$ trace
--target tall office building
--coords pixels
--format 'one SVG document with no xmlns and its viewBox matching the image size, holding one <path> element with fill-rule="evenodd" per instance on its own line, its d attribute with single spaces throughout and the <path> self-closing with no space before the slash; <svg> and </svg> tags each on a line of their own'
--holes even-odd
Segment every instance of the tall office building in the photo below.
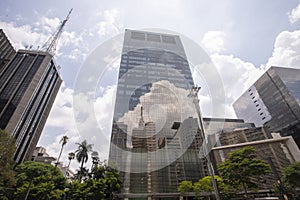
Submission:
<svg viewBox="0 0 300 200">
<path fill-rule="evenodd" d="M 200 178 L 201 168 L 194 167 L 192 172 L 188 170 L 191 168 L 184 168 L 182 155 L 189 146 L 189 144 L 184 150 L 177 130 L 172 129 L 173 122 L 183 122 L 187 118 L 196 116 L 196 111 L 187 112 L 187 109 L 183 109 L 187 104 L 186 100 L 190 89 L 194 85 L 190 69 L 180 37 L 176 35 L 165 34 L 131 30 L 125 30 L 124 40 L 121 60 L 119 72 L 115 108 L 114 113 L 109 158 L 109 163 L 113 165 L 122 171 L 121 176 L 123 183 L 123 193 L 135 193 L 141 195 L 134 197 L 142 199 L 149 197 L 152 194 L 177 192 L 178 182 L 185 180 L 189 177 Z M 195 159 L 190 162 L 200 165 L 200 160 Z M 197 157 L 197 151 L 194 151 L 194 157 Z M 143 111 L 141 116 L 141 108 Z"/>
<path fill-rule="evenodd" d="M 300 69 L 277 67 L 271 67 L 239 98 L 233 104 L 237 117 L 243 119 L 247 122 L 253 122 L 258 127 L 263 125 L 269 128 L 273 132 L 280 132 L 282 136 L 291 135 L 294 139 L 300 148 Z"/>
<path fill-rule="evenodd" d="M 0 73 L 3 68 L 5 64 L 6 64 L 12 59 L 16 52 L 13 47 L 9 40 L 1 28 L 0 31 Z"/>
<path fill-rule="evenodd" d="M 16 150 L 14 157 L 16 163 L 20 163 L 26 160 L 30 160 L 31 156 L 38 141 L 53 103 L 62 81 L 52 55 L 46 52 L 25 50 L 19 50 L 15 55 L 3 68 L 0 72 L 0 128 L 5 130 L 15 137 L 16 141 Z"/>
</svg>

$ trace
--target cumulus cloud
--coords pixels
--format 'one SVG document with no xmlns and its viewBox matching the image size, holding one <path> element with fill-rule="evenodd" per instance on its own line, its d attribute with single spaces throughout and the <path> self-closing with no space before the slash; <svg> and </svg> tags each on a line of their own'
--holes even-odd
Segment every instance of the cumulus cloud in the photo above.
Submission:
<svg viewBox="0 0 300 200">
<path fill-rule="evenodd" d="M 202 40 L 202 44 L 204 45 L 205 49 L 209 51 L 214 53 L 218 53 L 224 50 L 225 50 L 224 42 L 225 34 L 224 32 L 220 31 L 209 31 L 205 33 Z"/>
<path fill-rule="evenodd" d="M 44 16 L 40 16 L 37 21 L 29 25 L 20 25 L 14 22 L 5 22 L 0 20 L 0 26 L 4 31 L 16 49 L 32 48 L 33 49 L 41 49 L 46 42 L 50 37 L 57 29 L 61 21 L 57 17 L 51 18 Z M 86 52 L 86 46 L 82 35 L 78 34 L 73 31 L 67 31 L 65 28 L 58 42 L 56 50 L 56 55 L 57 57 L 61 56 L 65 56 L 69 58 L 78 59 L 83 58 L 81 57 L 86 54 L 82 50 L 83 48 Z M 70 55 L 60 53 L 60 49 L 66 47 L 71 47 L 71 49 L 77 49 L 76 51 L 72 51 Z"/>
<path fill-rule="evenodd" d="M 33 48 L 37 48 L 36 44 L 37 45 L 41 46 L 46 40 L 47 39 L 47 35 L 40 33 L 37 32 L 33 30 L 32 26 L 28 25 L 24 25 L 18 26 L 16 23 L 12 22 L 6 22 L 0 21 L 0 27 L 2 27 L 4 31 L 12 43 L 15 48 L 18 49 L 23 48 L 27 46 L 34 45 Z"/>
<path fill-rule="evenodd" d="M 117 9 L 109 9 L 111 10 L 106 10 L 98 12 L 97 15 L 103 17 L 103 21 L 100 22 L 96 25 L 98 30 L 97 33 L 101 36 L 108 34 L 115 34 L 119 33 L 123 26 L 119 21 L 120 15 L 120 11 Z"/>
<path fill-rule="evenodd" d="M 59 142 L 62 136 L 66 135 L 70 138 L 64 149 L 61 160 L 66 166 L 69 152 L 74 152 L 77 148 L 76 143 L 79 143 L 86 139 L 88 143 L 93 144 L 93 150 L 98 151 L 101 160 L 107 160 L 109 149 L 109 142 L 111 131 L 112 115 L 114 104 L 116 86 L 109 86 L 103 89 L 103 95 L 87 101 L 88 96 L 81 96 L 82 102 L 88 102 L 94 106 L 94 110 L 81 113 L 81 115 L 85 115 L 82 121 L 74 119 L 74 113 L 73 98 L 74 93 L 72 89 L 63 85 L 57 96 L 47 121 L 41 140 L 38 144 L 45 147 L 49 155 L 57 157 L 61 146 Z M 78 168 L 78 162 L 74 160 L 70 167 L 74 170 Z M 95 115 L 98 127 L 96 128 L 92 119 Z M 87 106 L 83 103 L 82 107 L 83 111 Z M 85 127 L 83 132 L 80 127 Z M 90 162 L 89 164 L 86 166 L 90 166 Z"/>
<path fill-rule="evenodd" d="M 280 33 L 277 37 L 274 45 L 274 49 L 272 55 L 268 60 L 266 66 L 273 66 L 271 65 L 277 66 L 298 67 L 300 67 L 300 30 L 296 30 L 291 32 L 289 31 L 284 31 Z"/>
<path fill-rule="evenodd" d="M 296 22 L 300 19 L 300 4 L 290 12 L 288 13 L 288 17 L 291 24 L 294 24 Z"/>
</svg>

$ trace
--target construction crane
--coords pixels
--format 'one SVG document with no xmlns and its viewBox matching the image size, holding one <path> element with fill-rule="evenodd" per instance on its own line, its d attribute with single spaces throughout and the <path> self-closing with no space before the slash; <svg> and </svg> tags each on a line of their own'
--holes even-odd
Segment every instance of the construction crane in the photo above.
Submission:
<svg viewBox="0 0 300 200">
<path fill-rule="evenodd" d="M 60 36 L 62 33 L 64 27 L 66 23 L 69 19 L 71 13 L 73 9 L 73 7 L 69 12 L 66 18 L 62 22 L 54 33 L 50 36 L 46 42 L 42 47 L 42 50 L 47 52 L 54 56 L 56 51 L 57 44 Z"/>
</svg>

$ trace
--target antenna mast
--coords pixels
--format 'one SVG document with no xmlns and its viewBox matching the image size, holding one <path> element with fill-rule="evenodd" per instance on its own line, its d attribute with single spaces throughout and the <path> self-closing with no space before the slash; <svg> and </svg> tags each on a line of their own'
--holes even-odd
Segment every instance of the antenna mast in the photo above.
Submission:
<svg viewBox="0 0 300 200">
<path fill-rule="evenodd" d="M 73 9 L 73 7 L 69 12 L 65 20 L 62 21 L 62 22 L 55 32 L 48 38 L 47 42 L 43 45 L 42 50 L 43 50 L 53 55 L 55 54 L 56 48 L 59 38 L 62 33 L 64 27 L 66 23 L 69 19 L 71 13 Z"/>
</svg>

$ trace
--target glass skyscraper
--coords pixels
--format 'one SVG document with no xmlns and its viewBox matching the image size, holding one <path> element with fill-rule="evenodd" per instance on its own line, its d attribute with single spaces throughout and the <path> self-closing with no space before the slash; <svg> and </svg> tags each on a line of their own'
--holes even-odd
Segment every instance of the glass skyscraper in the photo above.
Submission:
<svg viewBox="0 0 300 200">
<path fill-rule="evenodd" d="M 14 157 L 16 163 L 20 163 L 31 158 L 31 156 L 38 141 L 53 103 L 62 81 L 52 55 L 46 52 L 25 50 L 19 50 L 9 62 L 4 66 L 0 72 L 0 128 L 4 129 L 16 138 L 16 150 Z"/>
<path fill-rule="evenodd" d="M 198 157 L 197 140 L 201 140 L 197 123 L 193 120 L 197 115 L 191 100 L 187 97 L 194 84 L 191 72 L 180 37 L 176 35 L 130 30 L 125 30 L 124 40 L 121 61 L 119 71 L 117 90 L 109 156 L 109 163 L 120 170 L 123 183 L 123 194 L 136 194 L 135 199 L 146 199 L 152 194 L 177 192 L 178 184 L 184 180 L 198 181 L 203 175 L 201 161 Z"/>
<path fill-rule="evenodd" d="M 273 132 L 280 132 L 282 136 L 291 135 L 294 139 L 300 148 L 300 69 L 279 67 L 271 67 L 233 104 L 237 117 L 243 119 L 247 122 L 253 122 L 257 126 L 266 126 Z"/>
</svg>

